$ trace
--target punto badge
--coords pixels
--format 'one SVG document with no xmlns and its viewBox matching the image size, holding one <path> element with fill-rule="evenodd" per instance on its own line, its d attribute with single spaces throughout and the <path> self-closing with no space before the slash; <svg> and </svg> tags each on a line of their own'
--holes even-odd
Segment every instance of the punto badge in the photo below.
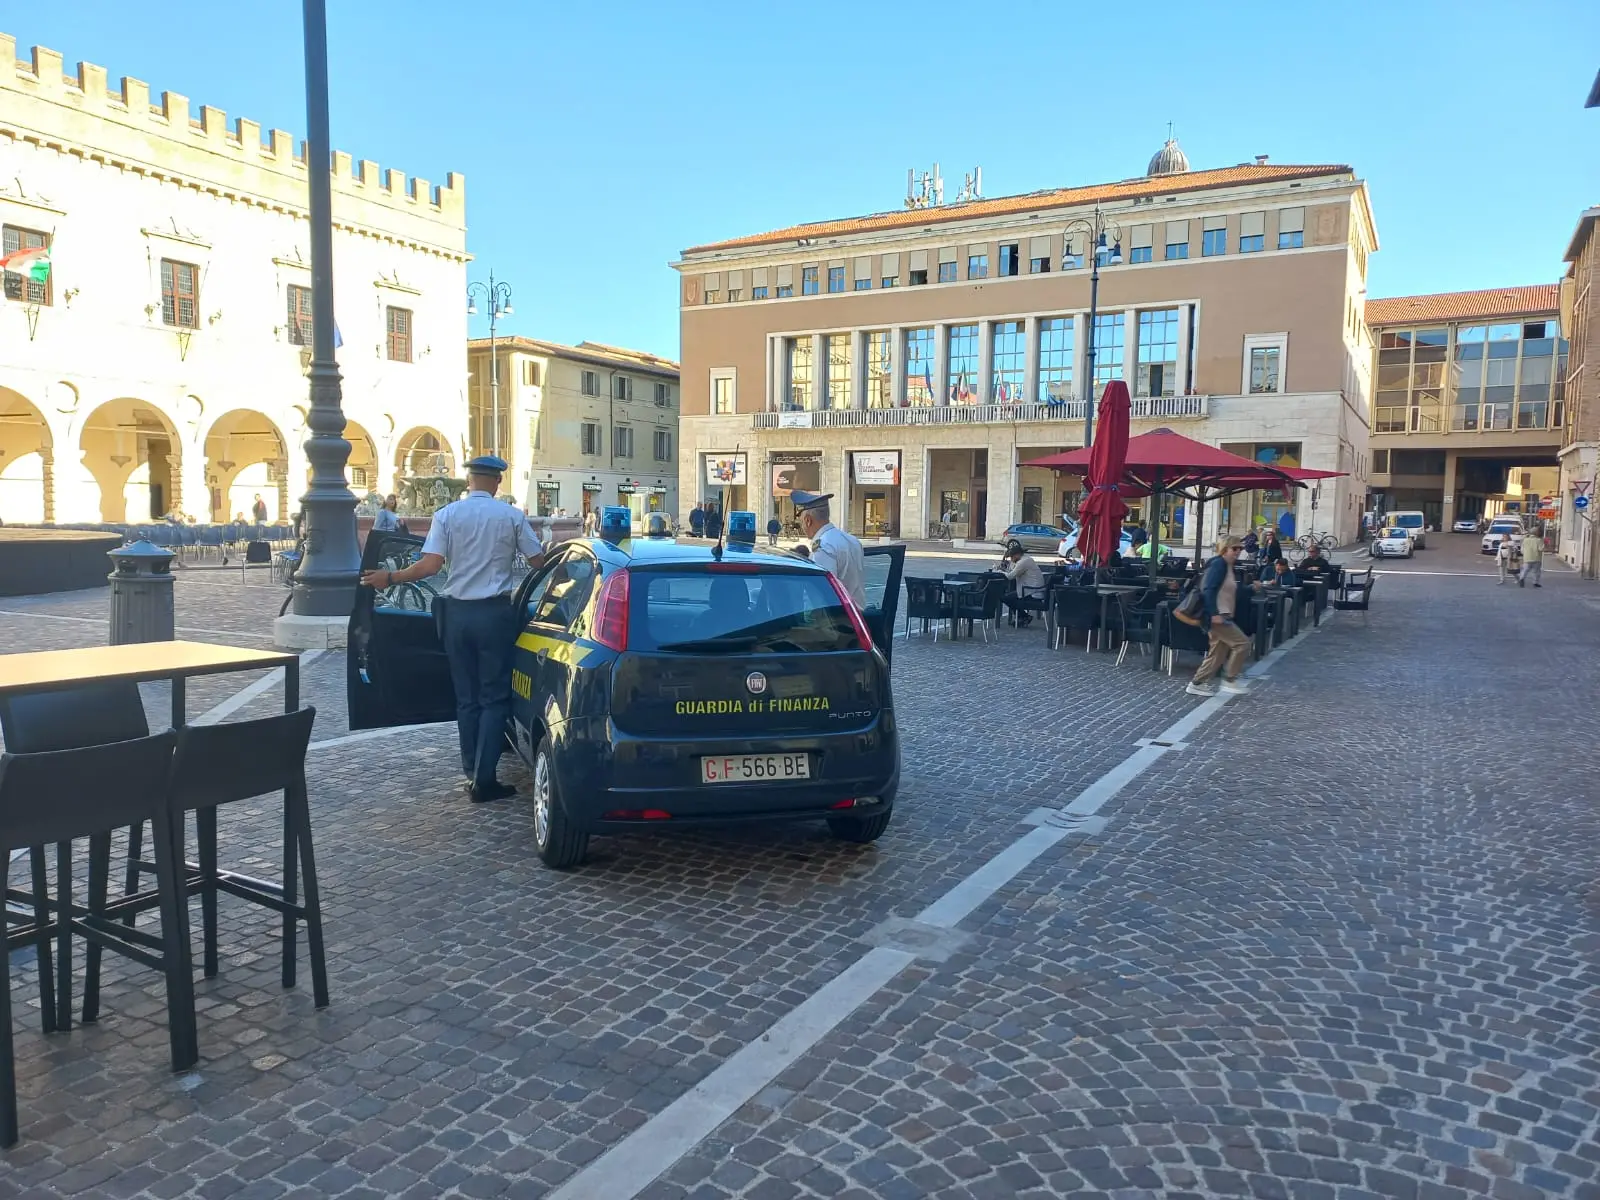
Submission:
<svg viewBox="0 0 1600 1200">
<path fill-rule="evenodd" d="M 767 691 L 768 683 L 766 676 L 760 672 L 752 672 L 747 675 L 745 682 L 750 694 L 759 695 Z"/>
</svg>

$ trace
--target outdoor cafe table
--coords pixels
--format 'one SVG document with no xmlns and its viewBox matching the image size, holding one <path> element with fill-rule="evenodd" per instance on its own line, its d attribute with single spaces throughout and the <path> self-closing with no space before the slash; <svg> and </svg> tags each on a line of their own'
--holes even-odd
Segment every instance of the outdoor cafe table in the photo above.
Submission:
<svg viewBox="0 0 1600 1200">
<path fill-rule="evenodd" d="M 296 654 L 186 641 L 165 641 L 0 655 L 0 696 L 19 696 L 71 689 L 111 681 L 144 682 L 170 680 L 172 726 L 179 729 L 187 723 L 186 682 L 189 678 L 233 672 L 284 668 L 285 712 L 299 710 L 299 659 Z M 129 895 L 108 905 L 106 916 L 114 917 L 150 907 L 151 895 Z M 27 926 L 7 929 L 6 950 L 35 942 L 38 932 Z M 70 1028 L 71 993 L 67 986 L 57 988 L 60 1028 Z M 285 856 L 294 852 L 295 842 L 285 802 Z M 129 862 L 129 894 L 137 881 L 137 869 Z M 138 842 L 130 843 L 130 860 L 138 857 Z M 199 870 L 192 863 L 185 870 L 192 880 Z M 70 963 L 70 955 L 62 954 L 59 966 Z M 220 872 L 222 878 L 233 877 L 231 872 Z"/>
</svg>

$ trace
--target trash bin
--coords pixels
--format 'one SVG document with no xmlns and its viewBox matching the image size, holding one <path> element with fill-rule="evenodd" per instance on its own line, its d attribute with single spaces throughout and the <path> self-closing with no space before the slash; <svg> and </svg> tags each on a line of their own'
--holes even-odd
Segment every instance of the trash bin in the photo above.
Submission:
<svg viewBox="0 0 1600 1200">
<path fill-rule="evenodd" d="M 111 589 L 110 626 L 110 644 L 114 645 L 174 639 L 174 604 L 172 567 L 173 553 L 142 540 L 107 552 L 114 566 L 108 577 Z"/>
</svg>

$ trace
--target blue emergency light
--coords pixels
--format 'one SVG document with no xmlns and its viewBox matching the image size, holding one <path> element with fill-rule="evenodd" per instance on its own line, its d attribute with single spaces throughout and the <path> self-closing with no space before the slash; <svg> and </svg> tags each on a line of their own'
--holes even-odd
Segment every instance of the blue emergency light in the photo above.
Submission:
<svg viewBox="0 0 1600 1200">
<path fill-rule="evenodd" d="M 631 532 L 631 510 L 625 506 L 606 506 L 602 511 L 600 530 L 602 538 L 609 541 L 616 541 L 629 537 Z"/>
<path fill-rule="evenodd" d="M 746 511 L 734 511 L 729 514 L 726 532 L 729 541 L 753 544 L 756 538 L 756 517 L 754 512 Z"/>
</svg>

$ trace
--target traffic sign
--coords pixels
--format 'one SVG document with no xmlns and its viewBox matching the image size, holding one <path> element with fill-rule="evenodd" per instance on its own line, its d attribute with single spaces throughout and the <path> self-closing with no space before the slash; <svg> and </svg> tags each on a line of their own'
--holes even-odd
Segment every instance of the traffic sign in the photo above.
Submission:
<svg viewBox="0 0 1600 1200">
<path fill-rule="evenodd" d="M 1589 507 L 1590 501 L 1588 496 L 1584 495 L 1579 495 L 1574 500 L 1574 508 L 1580 511 L 1585 510 Z"/>
</svg>

